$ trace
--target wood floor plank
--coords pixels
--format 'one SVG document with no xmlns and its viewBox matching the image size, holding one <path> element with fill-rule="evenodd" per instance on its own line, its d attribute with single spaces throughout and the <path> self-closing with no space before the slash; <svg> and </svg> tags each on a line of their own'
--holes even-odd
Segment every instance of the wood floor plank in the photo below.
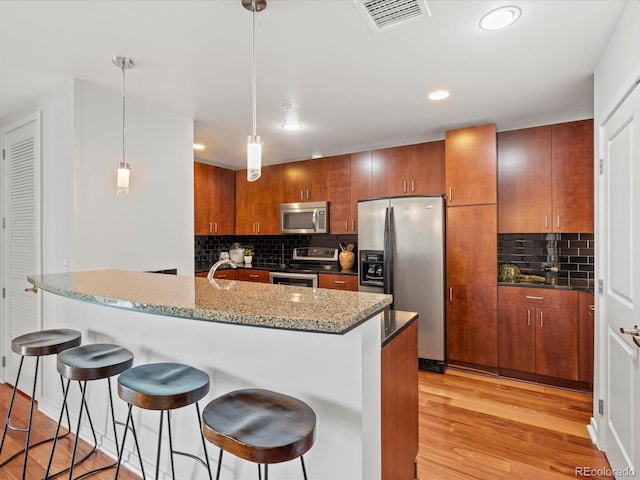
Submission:
<svg viewBox="0 0 640 480">
<path fill-rule="evenodd" d="M 418 473 L 421 480 L 500 480 L 559 479 L 576 478 L 576 466 L 603 470 L 609 468 L 605 455 L 592 444 L 586 429 L 592 411 L 592 396 L 588 394 L 450 369 L 444 375 L 426 372 L 419 372 L 420 407 L 420 444 Z M 591 478 L 613 479 L 604 476 Z"/>
</svg>

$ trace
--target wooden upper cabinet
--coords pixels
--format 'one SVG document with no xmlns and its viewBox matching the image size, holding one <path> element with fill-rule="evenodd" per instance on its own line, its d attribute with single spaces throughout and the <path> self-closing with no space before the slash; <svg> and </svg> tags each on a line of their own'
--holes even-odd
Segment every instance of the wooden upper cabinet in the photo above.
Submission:
<svg viewBox="0 0 640 480">
<path fill-rule="evenodd" d="M 551 126 L 546 126 L 497 133 L 498 155 L 498 233 L 529 233 L 552 232 L 551 216 L 552 212 L 551 172 L 552 165 L 551 155 Z"/>
<path fill-rule="evenodd" d="M 408 194 L 444 194 L 446 189 L 445 186 L 445 141 L 443 140 L 411 145 L 409 147 L 409 177 Z"/>
<path fill-rule="evenodd" d="M 274 165 L 263 167 L 261 177 L 253 182 L 248 182 L 246 178 L 246 170 L 235 171 L 236 195 L 236 234 L 241 235 L 271 235 L 280 233 L 279 207 L 283 200 L 283 165 Z"/>
<path fill-rule="evenodd" d="M 539 233 L 552 232 L 583 233 L 594 232 L 594 193 L 593 120 L 584 120 L 498 133 L 498 175 L 499 233 Z"/>
<path fill-rule="evenodd" d="M 373 198 L 372 193 L 372 153 L 369 151 L 351 154 L 350 159 L 351 209 L 351 215 L 352 233 L 358 233 L 358 228 L 357 222 L 358 214 L 358 200 L 364 200 Z"/>
<path fill-rule="evenodd" d="M 555 231 L 562 232 L 594 232 L 594 138 L 593 119 L 579 121 L 552 125 L 552 180 L 553 202 L 553 226 Z"/>
<path fill-rule="evenodd" d="M 445 172 L 444 141 L 438 141 L 412 145 L 382 149 L 372 151 L 372 197 L 378 197 L 427 194 L 443 194 L 445 190 Z"/>
<path fill-rule="evenodd" d="M 329 162 L 328 158 L 310 159 L 309 160 L 287 163 L 283 165 L 284 191 L 283 198 L 285 203 L 290 203 L 312 201 L 325 201 L 329 199 L 329 181 L 327 173 Z"/>
<path fill-rule="evenodd" d="M 446 190 L 448 206 L 483 204 L 495 204 L 497 199 L 497 162 L 496 129 L 495 124 L 477 126 L 447 131 L 445 139 Z"/>
<path fill-rule="evenodd" d="M 201 163 L 195 161 L 194 166 L 194 227 L 195 235 L 231 235 L 235 233 L 235 171 Z"/>
<path fill-rule="evenodd" d="M 352 234 L 358 231 L 354 232 L 355 222 L 352 218 L 351 211 L 351 155 L 339 155 L 325 158 L 328 162 L 329 195 L 330 207 L 330 233 L 335 234 Z"/>
<path fill-rule="evenodd" d="M 405 146 L 374 150 L 371 152 L 372 168 L 372 194 L 374 198 L 380 197 L 405 195 L 408 191 L 409 173 L 409 148 Z"/>
</svg>

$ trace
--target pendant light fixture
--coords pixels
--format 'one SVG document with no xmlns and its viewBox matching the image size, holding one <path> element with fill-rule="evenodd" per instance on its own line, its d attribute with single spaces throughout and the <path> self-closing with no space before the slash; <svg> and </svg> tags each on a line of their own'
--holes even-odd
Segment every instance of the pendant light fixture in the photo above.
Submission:
<svg viewBox="0 0 640 480">
<path fill-rule="evenodd" d="M 120 196 L 127 195 L 129 191 L 130 164 L 125 161 L 125 95 L 125 71 L 128 69 L 132 69 L 135 65 L 132 59 L 125 57 L 113 57 L 112 61 L 114 65 L 121 69 L 122 73 L 122 160 L 119 162 L 117 172 L 117 195 Z"/>
<path fill-rule="evenodd" d="M 261 160 L 262 146 L 260 138 L 256 132 L 257 128 L 256 113 L 256 73 L 255 50 L 255 16 L 256 12 L 260 12 L 266 8 L 266 0 L 241 0 L 243 7 L 252 12 L 252 108 L 253 112 L 252 135 L 248 137 L 247 152 L 247 180 L 250 182 L 257 180 L 261 175 Z"/>
</svg>

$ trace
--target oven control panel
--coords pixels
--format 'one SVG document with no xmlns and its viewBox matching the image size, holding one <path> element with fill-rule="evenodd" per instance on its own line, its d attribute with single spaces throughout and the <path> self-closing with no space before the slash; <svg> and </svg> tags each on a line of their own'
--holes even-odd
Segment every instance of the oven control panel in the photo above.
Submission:
<svg viewBox="0 0 640 480">
<path fill-rule="evenodd" d="M 294 248 L 293 257 L 294 260 L 305 260 L 328 261 L 338 261 L 338 248 L 322 247 L 301 247 L 299 248 Z"/>
</svg>

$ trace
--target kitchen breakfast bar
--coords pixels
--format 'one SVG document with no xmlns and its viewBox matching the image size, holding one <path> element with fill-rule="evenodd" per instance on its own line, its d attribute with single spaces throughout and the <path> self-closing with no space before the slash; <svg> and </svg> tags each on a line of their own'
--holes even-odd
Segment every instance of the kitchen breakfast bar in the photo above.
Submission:
<svg viewBox="0 0 640 480">
<path fill-rule="evenodd" d="M 71 328 L 83 332 L 83 343 L 115 343 L 134 352 L 134 365 L 161 362 L 183 363 L 208 372 L 212 389 L 200 405 L 231 391 L 246 388 L 263 388 L 293 396 L 307 403 L 317 414 L 316 442 L 304 457 L 310 479 L 381 479 L 381 346 L 389 326 L 386 314 L 391 302 L 391 295 L 330 290 L 113 270 L 91 271 L 30 276 L 28 280 L 36 287 L 55 295 L 43 295 L 43 301 L 54 305 L 48 312 L 58 312 L 56 318 L 44 318 L 45 328 Z M 107 387 L 100 382 L 90 382 L 89 395 L 90 408 L 103 416 L 94 417 L 101 449 L 112 456 L 116 455 L 113 433 L 107 426 Z M 154 465 L 158 423 L 157 412 L 136 411 L 135 420 L 146 470 Z M 193 412 L 174 411 L 174 445 L 178 450 L 203 453 Z M 41 410 L 53 418 L 57 417 L 61 403 L 58 378 L 54 363 L 45 362 L 43 395 L 39 404 Z M 239 480 L 256 478 L 255 464 L 225 454 L 221 478 Z M 191 460 L 176 458 L 176 474 L 179 479 L 207 479 L 203 466 Z M 272 465 L 272 478 L 302 478 L 298 461 Z M 122 462 L 137 471 L 137 458 L 128 440 Z M 116 398 L 116 416 L 123 421 L 126 415 L 126 403 Z M 168 455 L 163 453 L 160 470 L 170 474 Z M 214 473 L 218 448 L 208 445 Z M 405 324 L 411 323 L 414 317 L 407 317 Z"/>
</svg>

